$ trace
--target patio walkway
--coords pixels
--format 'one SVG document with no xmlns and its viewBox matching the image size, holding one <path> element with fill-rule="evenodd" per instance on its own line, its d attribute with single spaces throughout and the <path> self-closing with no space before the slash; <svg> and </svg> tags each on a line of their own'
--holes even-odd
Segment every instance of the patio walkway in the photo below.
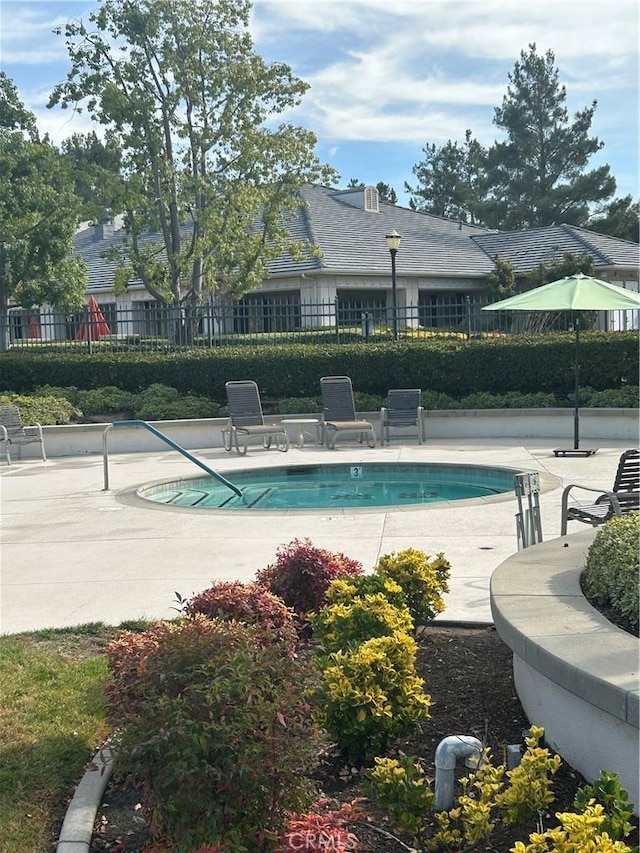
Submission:
<svg viewBox="0 0 640 853">
<path fill-rule="evenodd" d="M 193 465 L 174 451 L 115 455 L 110 456 L 110 491 L 104 492 L 101 455 L 57 458 L 45 463 L 31 460 L 0 465 L 0 634 L 100 620 L 112 624 L 139 617 L 156 618 L 175 616 L 175 591 L 186 597 L 217 580 L 252 580 L 256 571 L 274 560 L 277 546 L 307 536 L 314 544 L 360 560 L 367 571 L 372 569 L 381 555 L 413 546 L 432 554 L 442 551 L 453 567 L 443 620 L 490 623 L 489 582 L 492 571 L 517 548 L 515 517 L 517 502 L 513 493 L 503 499 L 387 510 L 222 513 L 209 510 L 178 511 L 165 507 L 123 501 L 124 493 L 144 483 L 198 474 Z M 500 438 L 471 440 L 431 440 L 421 446 L 396 444 L 370 449 L 344 442 L 333 454 L 322 448 L 293 446 L 287 455 L 253 446 L 245 459 L 216 448 L 193 453 L 219 472 L 259 465 L 308 462 L 416 461 L 492 465 L 539 472 L 551 488 L 540 496 L 544 540 L 559 536 L 562 486 L 574 481 L 606 489 L 612 483 L 620 454 L 630 443 L 603 441 L 594 457 L 554 457 L 552 448 L 567 446 L 566 440 Z M 568 532 L 587 529 L 581 524 L 571 524 Z"/>
</svg>

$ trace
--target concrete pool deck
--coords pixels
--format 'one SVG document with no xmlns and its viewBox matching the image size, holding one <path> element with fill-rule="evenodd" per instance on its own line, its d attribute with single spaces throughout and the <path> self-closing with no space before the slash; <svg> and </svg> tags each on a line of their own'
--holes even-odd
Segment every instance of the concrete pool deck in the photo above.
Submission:
<svg viewBox="0 0 640 853">
<path fill-rule="evenodd" d="M 517 550 L 515 515 L 518 509 L 515 495 L 415 508 L 302 512 L 179 510 L 131 500 L 131 488 L 155 481 L 195 476 L 200 470 L 175 451 L 162 449 L 152 453 L 110 453 L 110 491 L 103 491 L 103 463 L 101 454 L 58 457 L 46 462 L 31 459 L 0 464 L 0 634 L 98 621 L 116 624 L 126 619 L 175 617 L 175 591 L 186 597 L 218 580 L 252 580 L 256 571 L 273 562 L 278 546 L 306 536 L 313 544 L 358 559 L 369 572 L 381 555 L 413 546 L 432 555 L 442 550 L 452 566 L 449 592 L 441 620 L 490 624 L 489 580 L 494 569 Z M 591 457 L 554 457 L 553 448 L 572 446 L 565 438 L 428 439 L 424 445 L 396 443 L 371 449 L 345 441 L 333 452 L 316 446 L 292 447 L 287 454 L 252 446 L 244 459 L 214 447 L 191 452 L 222 475 L 234 469 L 298 463 L 437 462 L 498 466 L 540 473 L 545 485 L 540 500 L 544 541 L 560 536 L 560 503 L 563 486 L 575 482 L 598 488 L 611 487 L 620 454 L 634 442 L 607 439 L 587 444 L 600 449 Z M 587 529 L 583 524 L 571 523 L 569 533 Z"/>
</svg>

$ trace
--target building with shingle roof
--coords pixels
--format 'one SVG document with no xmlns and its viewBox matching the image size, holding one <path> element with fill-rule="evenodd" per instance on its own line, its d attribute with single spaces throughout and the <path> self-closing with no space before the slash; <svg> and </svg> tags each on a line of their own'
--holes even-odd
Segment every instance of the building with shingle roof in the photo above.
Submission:
<svg viewBox="0 0 640 853">
<path fill-rule="evenodd" d="M 374 186 L 341 190 L 320 186 L 305 186 L 300 190 L 301 204 L 288 226 L 292 238 L 317 246 L 317 253 L 308 252 L 301 260 L 284 254 L 269 263 L 270 276 L 253 296 L 298 291 L 305 301 L 332 299 L 341 292 L 388 291 L 390 286 L 390 257 L 385 238 L 393 229 L 403 237 L 397 256 L 397 288 L 404 304 L 417 304 L 421 293 L 481 293 L 484 289 L 486 276 L 492 271 L 497 255 L 512 262 L 518 275 L 527 273 L 541 264 L 559 261 L 567 253 L 591 255 L 599 274 L 630 283 L 638 281 L 639 247 L 635 244 L 573 226 L 563 225 L 509 232 L 492 231 L 405 208 L 381 201 Z M 127 234 L 108 222 L 79 232 L 75 241 L 75 251 L 84 258 L 88 268 L 89 292 L 101 291 L 106 299 L 113 286 L 115 264 L 105 258 L 105 251 L 121 243 Z M 131 280 L 131 299 L 149 299 L 140 282 Z M 147 240 L 158 239 L 153 235 L 147 235 Z"/>
<path fill-rule="evenodd" d="M 272 331 L 294 326 L 324 326 L 339 323 L 359 323 L 365 315 L 387 322 L 393 313 L 393 292 L 390 255 L 385 236 L 396 230 L 402 237 L 396 260 L 396 314 L 402 325 L 446 325 L 459 322 L 472 302 L 477 316 L 484 297 L 486 279 L 498 255 L 513 264 L 517 275 L 524 275 L 540 265 L 560 261 L 566 253 L 592 256 L 598 276 L 638 291 L 639 245 L 569 225 L 561 225 L 510 232 L 493 231 L 397 206 L 381 200 L 375 186 L 340 189 L 308 185 L 300 190 L 300 206 L 287 225 L 293 239 L 316 247 L 299 259 L 285 253 L 269 262 L 270 275 L 261 287 L 237 301 L 218 323 L 218 331 Z M 126 230 L 104 222 L 77 232 L 74 249 L 86 262 L 88 273 L 88 296 L 94 295 L 111 326 L 120 334 L 135 333 L 158 334 L 153 316 L 158 306 L 139 280 L 131 280 L 126 294 L 114 295 L 115 262 L 108 257 L 108 250 L 122 245 Z M 143 240 L 157 243 L 159 235 L 147 234 Z"/>
<path fill-rule="evenodd" d="M 592 257 L 599 275 L 610 272 L 637 275 L 640 247 L 633 243 L 574 226 L 564 224 L 539 228 L 534 228 L 511 232 L 490 232 L 473 237 L 474 242 L 493 259 L 498 255 L 512 263 L 519 274 L 527 273 L 541 265 L 559 262 L 567 252 L 578 256 L 586 254 Z"/>
</svg>

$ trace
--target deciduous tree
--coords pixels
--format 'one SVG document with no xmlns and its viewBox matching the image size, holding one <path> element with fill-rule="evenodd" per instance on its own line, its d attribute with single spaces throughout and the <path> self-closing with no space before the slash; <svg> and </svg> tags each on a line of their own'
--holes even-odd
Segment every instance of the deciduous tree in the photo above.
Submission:
<svg viewBox="0 0 640 853">
<path fill-rule="evenodd" d="M 292 240 L 284 224 L 300 203 L 298 191 L 303 182 L 332 181 L 332 171 L 322 166 L 314 154 L 315 137 L 311 132 L 285 122 L 277 124 L 278 117 L 297 105 L 308 87 L 283 63 L 268 64 L 254 52 L 249 29 L 250 2 L 243 0 L 107 0 L 85 22 L 69 21 L 64 30 L 71 66 L 67 80 L 54 89 L 49 103 L 88 109 L 93 118 L 107 127 L 121 148 L 126 198 L 124 212 L 129 238 L 121 247 L 119 285 L 123 287 L 132 276 L 138 277 L 158 302 L 177 306 L 199 303 L 208 292 L 220 291 L 239 296 L 255 287 L 268 276 L 268 260 L 286 251 L 301 254 L 309 247 Z M 157 240 L 147 237 L 157 231 Z"/>
<path fill-rule="evenodd" d="M 26 307 L 46 303 L 67 310 L 80 306 L 84 300 L 86 281 L 84 265 L 81 260 L 72 256 L 73 238 L 78 225 L 79 202 L 74 192 L 74 184 L 66 163 L 57 150 L 48 143 L 39 141 L 34 116 L 28 112 L 20 101 L 14 83 L 0 72 L 0 349 L 5 350 L 9 345 L 8 309 L 12 303 Z"/>
<path fill-rule="evenodd" d="M 120 148 L 114 134 L 108 133 L 104 139 L 99 138 L 95 130 L 85 134 L 75 134 L 63 142 L 61 151 L 70 164 L 76 191 L 82 203 L 82 220 L 99 221 L 106 215 L 112 216 L 123 211 L 126 196 L 122 171 L 122 157 Z"/>
</svg>

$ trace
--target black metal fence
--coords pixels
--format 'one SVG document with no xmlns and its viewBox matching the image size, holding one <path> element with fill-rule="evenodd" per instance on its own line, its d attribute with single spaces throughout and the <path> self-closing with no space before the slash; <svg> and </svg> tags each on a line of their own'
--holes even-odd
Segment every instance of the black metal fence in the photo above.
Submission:
<svg viewBox="0 0 640 853">
<path fill-rule="evenodd" d="M 10 308 L 7 325 L 0 323 L 0 339 L 9 347 L 84 351 L 105 350 L 129 350 L 154 351 L 190 347 L 210 347 L 283 343 L 348 343 L 358 341 L 393 341 L 396 328 L 398 341 L 424 340 L 436 337 L 466 339 L 474 337 L 563 330 L 570 328 L 572 319 L 569 313 L 551 314 L 531 314 L 481 311 L 487 300 L 483 296 L 422 294 L 417 305 L 397 306 L 395 317 L 383 294 L 358 298 L 351 295 L 322 303 L 309 303 L 287 296 L 261 296 L 256 294 L 236 303 L 225 305 L 209 302 L 189 307 L 163 306 L 151 301 L 138 301 L 118 306 L 113 300 L 94 303 L 84 311 L 69 316 L 55 310 Z M 581 328 L 617 329 L 638 328 L 638 310 L 581 314 Z"/>
</svg>

